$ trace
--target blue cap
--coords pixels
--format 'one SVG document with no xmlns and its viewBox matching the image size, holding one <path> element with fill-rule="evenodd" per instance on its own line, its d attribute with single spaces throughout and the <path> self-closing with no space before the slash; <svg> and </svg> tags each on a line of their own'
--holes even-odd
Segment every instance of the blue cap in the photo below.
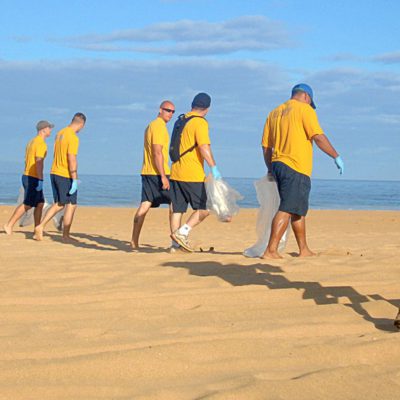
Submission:
<svg viewBox="0 0 400 400">
<path fill-rule="evenodd" d="M 206 109 L 210 107 L 211 102 L 211 98 L 208 94 L 204 93 L 198 93 L 194 98 L 192 104 L 192 108 Z"/>
<path fill-rule="evenodd" d="M 299 91 L 307 93 L 310 97 L 311 101 L 311 104 L 310 104 L 313 109 L 316 109 L 315 102 L 314 104 L 313 97 L 313 92 L 312 88 L 308 85 L 304 83 L 300 83 L 300 84 L 295 85 L 292 90 L 292 97 L 296 92 L 300 92 Z"/>
</svg>

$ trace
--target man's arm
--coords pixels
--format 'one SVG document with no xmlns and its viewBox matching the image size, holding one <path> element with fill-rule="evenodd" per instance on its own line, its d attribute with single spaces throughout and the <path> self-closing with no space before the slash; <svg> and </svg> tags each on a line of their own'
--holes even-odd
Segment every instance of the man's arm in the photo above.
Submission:
<svg viewBox="0 0 400 400">
<path fill-rule="evenodd" d="M 319 135 L 314 135 L 312 138 L 313 140 L 322 151 L 334 159 L 336 165 L 340 172 L 340 174 L 344 174 L 344 162 L 330 142 L 326 135 L 322 134 L 317 134 Z"/>
<path fill-rule="evenodd" d="M 331 157 L 334 158 L 338 157 L 339 154 L 337 152 L 334 148 L 325 134 L 317 134 L 319 135 L 314 135 L 312 138 L 313 140 L 320 149 L 325 153 Z"/>
<path fill-rule="evenodd" d="M 71 178 L 75 180 L 78 178 L 77 171 L 77 156 L 74 154 L 69 154 L 68 152 L 67 156 L 68 164 L 68 168 L 70 175 Z"/>
<path fill-rule="evenodd" d="M 266 147 L 262 146 L 265 164 L 268 170 L 268 174 L 272 172 L 272 157 L 273 149 L 270 147 Z"/>
<path fill-rule="evenodd" d="M 158 144 L 152 144 L 152 146 L 153 160 L 159 174 L 160 174 L 162 182 L 162 189 L 165 190 L 169 190 L 170 188 L 170 184 L 168 179 L 165 173 L 164 166 L 164 159 L 162 151 L 163 147 L 162 145 Z"/>
<path fill-rule="evenodd" d="M 43 180 L 43 176 L 44 162 L 44 158 L 39 157 L 35 157 L 36 171 L 37 175 L 39 180 Z"/>
<path fill-rule="evenodd" d="M 211 170 L 211 172 L 215 180 L 223 179 L 216 165 L 216 163 L 213 156 L 210 144 L 204 144 L 199 146 L 199 149 L 202 156 L 209 166 Z"/>
</svg>

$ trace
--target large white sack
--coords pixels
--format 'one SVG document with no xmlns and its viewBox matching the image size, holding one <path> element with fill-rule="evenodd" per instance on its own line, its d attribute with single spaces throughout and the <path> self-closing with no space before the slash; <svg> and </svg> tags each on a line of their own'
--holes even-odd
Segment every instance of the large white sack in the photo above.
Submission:
<svg viewBox="0 0 400 400">
<path fill-rule="evenodd" d="M 221 179 L 215 180 L 212 176 L 208 176 L 205 182 L 205 186 L 207 195 L 207 207 L 210 211 L 215 213 L 220 221 L 225 222 L 230 222 L 233 216 L 239 212 L 239 208 L 237 201 L 244 199 L 242 195 L 234 189 L 228 185 L 228 183 Z"/>
<path fill-rule="evenodd" d="M 254 183 L 257 195 L 257 199 L 260 205 L 257 217 L 256 231 L 258 239 L 254 245 L 244 251 L 244 255 L 248 257 L 258 257 L 262 256 L 266 249 L 270 237 L 272 221 L 279 207 L 280 199 L 276 182 L 272 176 L 267 175 Z M 289 225 L 278 246 L 278 251 L 283 251 L 286 245 L 289 233 Z"/>
</svg>

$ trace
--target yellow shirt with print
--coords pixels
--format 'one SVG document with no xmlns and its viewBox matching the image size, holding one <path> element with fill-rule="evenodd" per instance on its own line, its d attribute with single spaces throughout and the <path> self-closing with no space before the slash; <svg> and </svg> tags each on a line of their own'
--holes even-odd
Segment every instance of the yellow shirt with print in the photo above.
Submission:
<svg viewBox="0 0 400 400">
<path fill-rule="evenodd" d="M 79 139 L 73 128 L 67 127 L 58 132 L 55 139 L 54 150 L 54 157 L 52 166 L 51 170 L 51 174 L 53 174 L 68 178 L 72 178 L 71 177 L 68 166 L 68 154 L 74 155 L 78 154 L 79 143 Z"/>
<path fill-rule="evenodd" d="M 171 171 L 171 180 L 190 182 L 203 182 L 205 179 L 204 164 L 204 160 L 198 147 L 205 144 L 210 144 L 209 132 L 208 127 L 208 123 L 205 119 L 200 117 L 201 118 L 192 118 L 185 126 L 182 132 L 180 147 L 180 155 L 188 149 L 197 144 L 194 150 L 190 151 L 182 156 L 178 161 L 172 164 Z M 189 117 L 197 114 L 194 112 L 189 112 L 184 116 Z"/>
<path fill-rule="evenodd" d="M 294 99 L 290 99 L 273 110 L 269 115 L 265 123 L 262 141 L 262 146 L 273 148 L 272 162 L 281 161 L 297 172 L 310 176 L 312 172 L 312 166 L 313 146 L 312 139 L 313 135 L 324 134 L 319 124 L 316 112 L 311 106 Z"/>
<path fill-rule="evenodd" d="M 145 130 L 144 141 L 143 163 L 141 173 L 143 175 L 160 175 L 154 161 L 154 156 L 152 148 L 152 144 L 162 145 L 162 151 L 164 163 L 164 171 L 166 175 L 170 175 L 170 169 L 168 164 L 169 160 L 169 134 L 165 122 L 162 118 L 158 117 L 150 123 Z"/>
<path fill-rule="evenodd" d="M 38 135 L 29 142 L 26 148 L 25 155 L 25 166 L 24 175 L 30 176 L 32 177 L 39 178 L 36 168 L 36 158 L 45 158 L 47 154 L 47 146 L 44 139 Z"/>
</svg>

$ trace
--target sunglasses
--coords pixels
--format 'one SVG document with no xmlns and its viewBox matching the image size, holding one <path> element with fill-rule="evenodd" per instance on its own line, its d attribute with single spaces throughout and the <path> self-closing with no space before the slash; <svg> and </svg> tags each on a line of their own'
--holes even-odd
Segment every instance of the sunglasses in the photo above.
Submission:
<svg viewBox="0 0 400 400">
<path fill-rule="evenodd" d="M 175 110 L 167 108 L 162 108 L 163 111 L 174 114 L 175 112 Z"/>
</svg>

